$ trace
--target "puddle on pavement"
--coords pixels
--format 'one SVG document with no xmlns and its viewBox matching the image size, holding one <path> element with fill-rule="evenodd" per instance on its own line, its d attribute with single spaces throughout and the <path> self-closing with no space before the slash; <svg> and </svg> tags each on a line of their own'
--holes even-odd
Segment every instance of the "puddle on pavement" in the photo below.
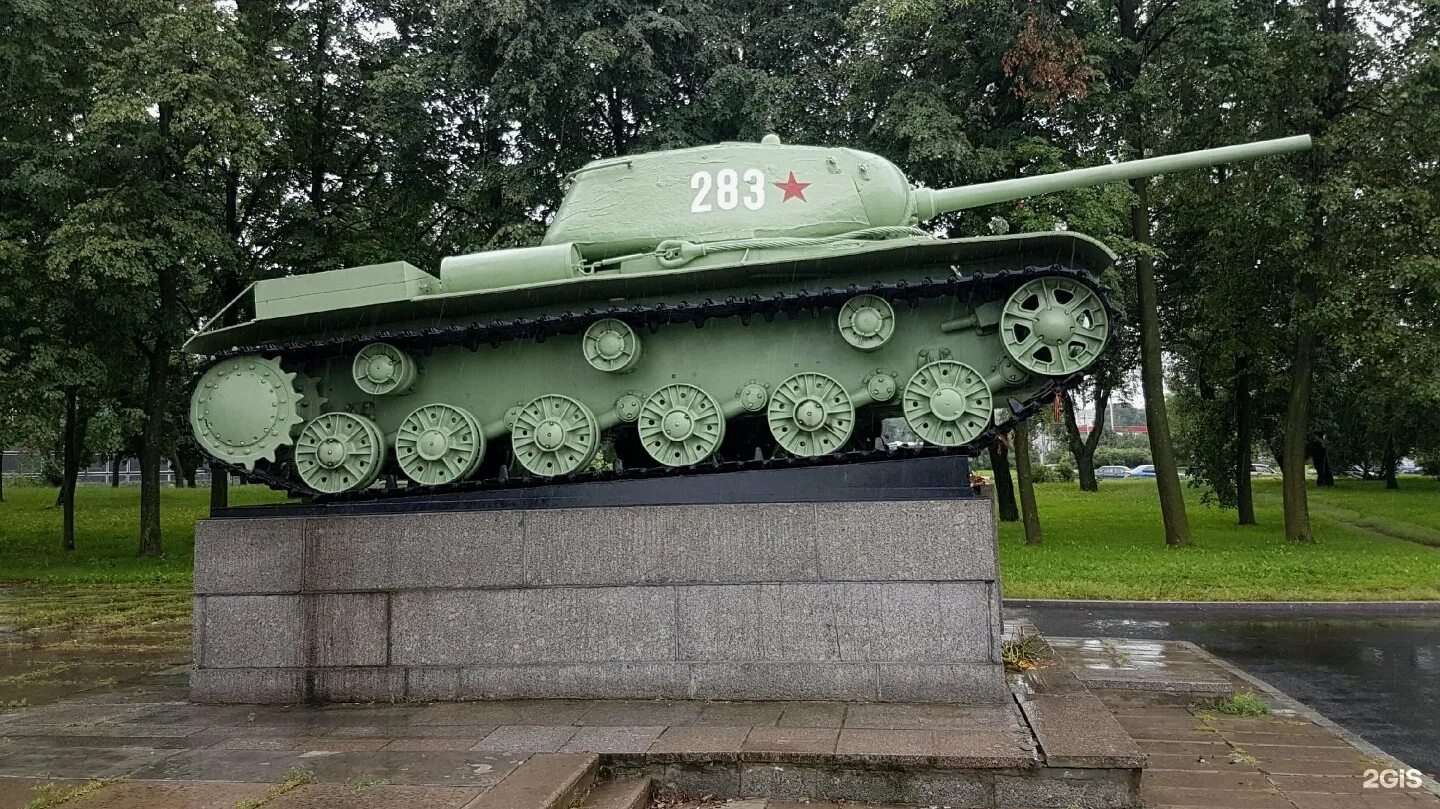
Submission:
<svg viewBox="0 0 1440 809">
<path fill-rule="evenodd" d="M 190 648 L 190 591 L 187 585 L 69 584 L 0 587 L 0 711 L 47 703 L 97 688 L 110 688 L 188 661 Z"/>
<path fill-rule="evenodd" d="M 1029 617 L 1045 635 L 1191 641 L 1266 681 L 1377 746 L 1428 773 L 1440 772 L 1440 617 L 1336 617 L 1295 613 L 1276 615 L 1261 608 L 1251 613 L 1186 609 L 1145 608 L 1140 610 L 1039 607 L 1006 611 L 1006 618 Z M 1128 647 L 1138 665 L 1140 654 Z"/>
</svg>

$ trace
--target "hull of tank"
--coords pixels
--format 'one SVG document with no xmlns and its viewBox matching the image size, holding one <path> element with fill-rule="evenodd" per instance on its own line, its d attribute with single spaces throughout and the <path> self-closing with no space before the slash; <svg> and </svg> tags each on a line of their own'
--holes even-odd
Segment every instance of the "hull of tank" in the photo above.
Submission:
<svg viewBox="0 0 1440 809">
<path fill-rule="evenodd" d="M 1102 246 L 1071 233 L 978 240 L 905 240 L 902 244 L 860 245 L 828 256 L 744 255 L 681 272 L 637 273 L 466 295 L 395 290 L 407 298 L 333 310 L 296 311 L 197 336 L 189 350 L 221 353 L 198 386 L 191 413 L 197 439 L 221 460 L 264 473 L 296 492 L 353 493 L 387 474 L 411 487 L 649 467 L 702 468 L 709 463 L 788 457 L 822 459 L 848 451 L 883 452 L 896 445 L 895 423 L 907 439 L 958 452 L 971 452 L 991 439 L 994 421 L 1033 408 L 1079 377 L 1084 365 L 1060 362 L 1035 371 L 1002 341 L 1002 316 L 1019 290 L 1066 288 L 1069 296 L 1092 294 L 1088 324 L 1104 333 L 1084 362 L 1091 363 L 1114 322 L 1093 277 L 1111 258 Z M 244 400 L 245 422 L 231 427 L 221 405 Z M 375 362 L 385 367 L 380 382 L 365 376 Z"/>
</svg>

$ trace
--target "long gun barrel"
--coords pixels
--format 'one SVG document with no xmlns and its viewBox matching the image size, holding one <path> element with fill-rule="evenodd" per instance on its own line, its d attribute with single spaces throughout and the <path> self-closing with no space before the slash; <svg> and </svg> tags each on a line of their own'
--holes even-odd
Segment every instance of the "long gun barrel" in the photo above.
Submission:
<svg viewBox="0 0 1440 809">
<path fill-rule="evenodd" d="M 1036 195 L 1145 177 L 1237 161 L 1307 150 L 1311 145 L 1310 135 L 1296 136 L 1195 151 L 1036 176 L 944 189 L 916 189 L 918 221 L 925 221 L 937 215 Z"/>
</svg>

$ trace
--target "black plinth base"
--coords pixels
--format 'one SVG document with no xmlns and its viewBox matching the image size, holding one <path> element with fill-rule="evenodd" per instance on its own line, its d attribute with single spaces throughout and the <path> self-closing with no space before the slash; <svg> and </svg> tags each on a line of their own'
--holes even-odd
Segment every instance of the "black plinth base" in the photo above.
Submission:
<svg viewBox="0 0 1440 809">
<path fill-rule="evenodd" d="M 807 466 L 564 483 L 550 483 L 443 494 L 320 503 L 234 507 L 214 510 L 213 518 L 317 516 L 475 510 L 798 502 L 833 502 L 960 499 L 973 497 L 967 456 L 938 456 L 844 464 Z"/>
</svg>

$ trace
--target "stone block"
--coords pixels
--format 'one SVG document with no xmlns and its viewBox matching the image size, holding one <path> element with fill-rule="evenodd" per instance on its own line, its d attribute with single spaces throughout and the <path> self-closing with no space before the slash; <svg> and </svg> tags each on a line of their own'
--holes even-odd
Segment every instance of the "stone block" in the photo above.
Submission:
<svg viewBox="0 0 1440 809">
<path fill-rule="evenodd" d="M 852 801 L 861 803 L 914 804 L 929 806 L 938 805 L 967 809 L 991 806 L 991 789 L 986 775 L 968 770 L 837 769 L 821 765 L 777 765 L 752 764 L 743 766 L 741 774 L 741 794 L 764 795 L 777 799 L 799 801 L 808 800 Z"/>
<path fill-rule="evenodd" d="M 1005 683 L 1003 665 L 995 663 L 974 662 L 970 663 L 879 663 L 877 672 L 878 692 L 876 699 L 885 701 L 990 704 L 1010 699 L 1010 693 Z"/>
<path fill-rule="evenodd" d="M 441 590 L 400 592 L 392 596 L 391 613 L 392 663 L 399 665 L 522 665 L 628 661 L 670 661 L 675 655 L 675 594 L 670 587 L 604 587 L 600 588 L 548 588 L 517 590 Z"/>
<path fill-rule="evenodd" d="M 987 589 L 984 583 L 857 582 L 836 584 L 833 599 L 840 658 L 849 661 L 944 661 L 955 662 L 988 661 L 990 657 L 989 605 L 986 601 Z"/>
<path fill-rule="evenodd" d="M 200 665 L 205 668 L 245 667 L 250 668 L 282 668 L 302 665 L 300 595 L 246 595 L 242 596 L 208 596 L 204 607 L 203 644 Z"/>
<path fill-rule="evenodd" d="M 1036 694 L 1019 702 L 1050 767 L 1077 768 L 1132 768 L 1145 766 L 1145 759 L 1134 741 L 1100 700 L 1088 692 L 1062 694 Z"/>
<path fill-rule="evenodd" d="M 201 520 L 196 523 L 194 555 L 204 562 L 194 569 L 194 590 L 195 594 L 269 594 L 298 592 L 302 587 L 303 530 L 304 520 L 299 518 L 236 520 Z"/>
<path fill-rule="evenodd" d="M 608 509 L 561 509 L 531 512 L 525 519 L 525 543 L 530 585 L 585 585 L 815 581 L 817 573 L 814 534 L 815 506 L 808 504 L 763 504 L 759 505 L 637 507 L 626 509 L 623 530 L 617 530 L 615 513 Z"/>
<path fill-rule="evenodd" d="M 307 701 L 338 702 L 379 702 L 400 700 L 405 696 L 406 674 L 404 668 L 381 666 L 376 666 L 312 669 L 308 676 Z"/>
<path fill-rule="evenodd" d="M 446 701 L 458 699 L 460 669 L 456 667 L 417 667 L 406 669 L 406 695 L 408 699 L 430 701 Z"/>
<path fill-rule="evenodd" d="M 875 664 L 832 662 L 822 664 L 805 662 L 724 662 L 695 663 L 691 665 L 690 696 L 695 699 L 858 700 L 873 700 L 878 698 Z"/>
<path fill-rule="evenodd" d="M 198 669 L 192 672 L 190 679 L 190 697 L 192 701 L 204 703 L 260 703 L 281 704 L 296 703 L 304 700 L 304 670 L 291 668 L 229 668 L 225 669 Z"/>
<path fill-rule="evenodd" d="M 995 529 L 988 499 L 872 503 L 830 503 L 816 508 L 815 538 L 821 580 L 839 581 L 994 580 L 997 576 Z"/>
<path fill-rule="evenodd" d="M 552 699 L 618 699 L 685 698 L 689 696 L 689 672 L 684 664 L 666 662 L 650 663 L 630 663 L 620 662 L 565 665 L 506 666 L 468 666 L 460 670 L 457 696 L 462 699 L 505 699 L 522 697 Z"/>
<path fill-rule="evenodd" d="M 323 594 L 306 597 L 304 604 L 307 665 L 323 667 L 340 666 L 385 666 L 388 662 L 388 595 L 384 593 L 346 593 L 342 594 Z"/>
<path fill-rule="evenodd" d="M 994 779 L 995 805 L 1001 809 L 1016 809 L 1023 807 L 1076 805 L 1098 809 L 1126 809 L 1140 805 L 1139 791 L 1140 771 L 1127 769 L 1074 769 L 1044 768 L 1021 775 L 995 774 Z"/>
<path fill-rule="evenodd" d="M 416 588 L 461 588 L 510 587 L 524 585 L 524 546 L 521 511 L 471 511 L 466 512 L 309 518 L 306 524 L 306 553 L 305 588 L 310 591 L 397 590 Z"/>
<path fill-rule="evenodd" d="M 678 588 L 678 659 L 692 661 L 751 661 L 836 660 L 840 658 L 830 584 L 756 584 L 720 586 L 692 586 Z"/>
</svg>

